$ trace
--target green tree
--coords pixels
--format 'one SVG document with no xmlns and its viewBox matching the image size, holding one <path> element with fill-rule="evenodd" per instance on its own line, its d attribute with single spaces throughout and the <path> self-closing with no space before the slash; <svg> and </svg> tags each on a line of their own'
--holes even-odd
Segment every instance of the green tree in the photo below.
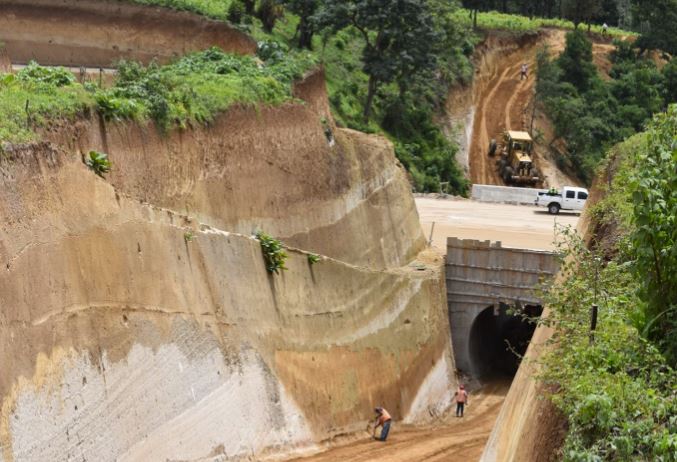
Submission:
<svg viewBox="0 0 677 462">
<path fill-rule="evenodd" d="M 665 114 L 656 115 L 648 133 L 648 146 L 646 151 L 638 154 L 637 169 L 631 184 L 633 195 L 635 230 L 632 240 L 635 256 L 635 270 L 643 286 L 642 294 L 647 303 L 644 334 L 657 343 L 673 368 L 677 365 L 677 176 L 675 169 L 677 158 L 677 105 L 672 105 Z"/>
<path fill-rule="evenodd" d="M 663 73 L 665 81 L 665 101 L 668 103 L 677 103 L 677 59 L 673 58 L 663 69 Z"/>
<path fill-rule="evenodd" d="M 677 54 L 677 40 L 675 40 L 675 31 L 677 31 L 677 0 L 634 0 L 635 2 L 633 13 L 640 30 L 641 35 L 637 42 L 637 46 L 643 49 L 658 49 L 673 54 Z"/>
<path fill-rule="evenodd" d="M 271 33 L 277 20 L 283 15 L 283 8 L 281 5 L 277 4 L 275 0 L 260 0 L 257 12 L 257 17 L 261 20 L 263 29 L 267 32 Z"/>
<path fill-rule="evenodd" d="M 369 76 L 367 93 L 363 114 L 366 121 L 370 118 L 374 99 L 380 86 L 385 83 L 396 81 L 400 87 L 401 94 L 405 91 L 408 83 L 417 76 L 434 68 L 436 59 L 432 45 L 438 38 L 434 28 L 430 9 L 426 0 L 326 0 L 317 15 L 319 24 L 338 30 L 351 26 L 360 33 L 364 41 L 362 57 L 364 72 Z"/>
<path fill-rule="evenodd" d="M 591 86 L 591 81 L 597 77 L 597 72 L 593 63 L 592 44 L 582 31 L 576 30 L 566 34 L 566 46 L 564 51 L 557 60 L 558 64 L 562 71 L 562 79 L 572 84 L 581 91 L 587 90 Z"/>
<path fill-rule="evenodd" d="M 594 17 L 601 12 L 602 0 L 562 0 L 561 5 L 562 14 L 566 18 L 571 20 L 577 29 L 579 24 L 585 22 L 590 23 L 593 17 Z"/>
<path fill-rule="evenodd" d="M 299 23 L 297 27 L 296 34 L 298 38 L 298 44 L 299 48 L 303 48 L 312 49 L 312 38 L 316 31 L 316 23 L 313 17 L 317 11 L 320 1 L 318 0 L 281 0 L 280 3 L 289 11 L 295 14 L 299 17 Z"/>
<path fill-rule="evenodd" d="M 256 2 L 256 0 L 243 0 L 243 1 L 245 8 L 246 14 L 250 16 L 253 16 L 255 12 Z"/>
</svg>

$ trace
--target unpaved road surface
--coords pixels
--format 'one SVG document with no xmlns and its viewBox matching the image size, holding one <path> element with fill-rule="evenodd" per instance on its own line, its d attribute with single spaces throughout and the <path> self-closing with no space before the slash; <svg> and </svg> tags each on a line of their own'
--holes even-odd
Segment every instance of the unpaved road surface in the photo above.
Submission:
<svg viewBox="0 0 677 462">
<path fill-rule="evenodd" d="M 496 163 L 497 157 L 488 157 L 488 150 L 491 139 L 496 139 L 500 144 L 503 133 L 507 130 L 520 130 L 547 133 L 552 131 L 549 121 L 539 121 L 537 116 L 532 127 L 533 104 L 534 90 L 536 79 L 536 58 L 538 51 L 546 45 L 553 57 L 564 51 L 566 32 L 561 30 L 549 29 L 543 30 L 540 40 L 525 43 L 514 50 L 503 53 L 491 54 L 482 64 L 480 73 L 476 75 L 473 90 L 473 103 L 476 109 L 474 114 L 472 135 L 468 150 L 468 159 L 470 178 L 473 184 L 505 185 L 499 175 Z M 555 185 L 577 184 L 576 180 L 571 178 L 557 167 L 555 160 L 548 155 L 546 146 L 552 139 L 552 135 L 543 140 L 539 140 L 535 151 L 534 162 L 545 178 L 545 187 Z M 603 78 L 607 78 L 611 65 L 609 56 L 615 47 L 608 43 L 595 43 L 593 47 L 594 61 Z M 528 64 L 528 76 L 525 80 L 520 79 L 520 67 L 524 63 Z"/>
<path fill-rule="evenodd" d="M 438 425 L 422 427 L 408 427 L 394 422 L 387 442 L 383 443 L 372 440 L 365 431 L 363 439 L 334 447 L 322 453 L 304 458 L 294 459 L 295 462 L 366 462 L 370 461 L 393 462 L 441 462 L 456 461 L 471 462 L 478 461 L 491 431 L 509 387 L 509 381 L 490 384 L 475 393 L 471 393 L 470 404 L 466 410 L 464 418 L 456 418 L 451 411 Z"/>
<path fill-rule="evenodd" d="M 531 206 L 485 203 L 463 199 L 447 199 L 417 198 L 416 203 L 425 236 L 429 237 L 432 224 L 434 221 L 433 245 L 439 249 L 445 250 L 447 237 L 456 237 L 466 239 L 501 241 L 504 247 L 514 247 L 541 250 L 554 250 L 555 224 L 576 227 L 580 214 L 562 212 L 558 215 L 549 215 L 546 209 Z"/>
</svg>

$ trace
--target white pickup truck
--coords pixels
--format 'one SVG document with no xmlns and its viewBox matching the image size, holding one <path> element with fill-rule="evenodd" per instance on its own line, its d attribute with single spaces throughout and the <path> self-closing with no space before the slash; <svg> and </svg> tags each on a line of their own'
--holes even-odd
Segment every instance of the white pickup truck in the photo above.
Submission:
<svg viewBox="0 0 677 462">
<path fill-rule="evenodd" d="M 534 205 L 541 207 L 546 207 L 550 214 L 558 214 L 560 210 L 571 211 L 582 211 L 589 194 L 588 190 L 584 188 L 567 186 L 563 188 L 561 192 L 555 190 L 551 190 L 546 192 L 539 192 Z"/>
</svg>

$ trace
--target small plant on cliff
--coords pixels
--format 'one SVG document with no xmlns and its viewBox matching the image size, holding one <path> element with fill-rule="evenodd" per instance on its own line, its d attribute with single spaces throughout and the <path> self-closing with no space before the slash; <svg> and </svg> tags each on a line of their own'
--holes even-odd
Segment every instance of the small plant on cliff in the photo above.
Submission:
<svg viewBox="0 0 677 462">
<path fill-rule="evenodd" d="M 311 266 L 320 261 L 321 261 L 321 257 L 319 255 L 310 253 L 312 254 L 307 255 L 308 262 Z"/>
<path fill-rule="evenodd" d="M 85 160 L 85 164 L 93 171 L 99 176 L 103 178 L 105 173 L 109 172 L 112 164 L 108 158 L 107 154 L 106 154 L 94 150 L 90 151 L 88 156 Z"/>
<path fill-rule="evenodd" d="M 265 233 L 262 231 L 257 231 L 255 236 L 260 243 L 266 265 L 266 269 L 271 273 L 279 274 L 279 272 L 287 269 L 285 266 L 285 262 L 288 257 L 288 255 L 284 249 L 282 242 Z"/>
<path fill-rule="evenodd" d="M 184 233 L 184 240 L 187 244 L 195 239 L 195 234 L 190 230 L 189 230 Z"/>
</svg>

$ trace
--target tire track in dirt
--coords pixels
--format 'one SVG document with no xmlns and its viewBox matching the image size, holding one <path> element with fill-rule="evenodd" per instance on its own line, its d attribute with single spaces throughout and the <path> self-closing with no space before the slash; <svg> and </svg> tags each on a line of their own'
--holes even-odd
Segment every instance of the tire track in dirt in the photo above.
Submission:
<svg viewBox="0 0 677 462">
<path fill-rule="evenodd" d="M 458 419 L 450 414 L 445 417 L 440 425 L 417 428 L 394 423 L 391 436 L 386 443 L 377 442 L 370 439 L 365 439 L 337 447 L 311 457 L 295 459 L 295 462 L 367 462 L 377 460 L 392 462 L 417 462 L 421 461 L 438 462 L 453 460 L 474 461 L 479 459 L 493 426 L 509 386 L 509 382 L 500 382 L 488 386 L 471 397 L 471 405 L 467 408 L 465 419 Z"/>
<path fill-rule="evenodd" d="M 513 49 L 499 50 L 488 58 L 474 88 L 474 101 L 477 109 L 473 123 L 473 132 L 469 152 L 470 178 L 473 184 L 505 185 L 498 173 L 495 158 L 488 157 L 488 149 L 491 138 L 499 141 L 505 129 L 524 130 L 528 128 L 528 111 L 532 103 L 535 82 L 536 56 L 537 50 L 546 43 L 554 51 L 561 51 L 565 35 L 560 31 L 544 31 L 540 39 Z M 529 67 L 529 77 L 520 81 L 520 68 L 523 63 L 527 63 Z"/>
</svg>

